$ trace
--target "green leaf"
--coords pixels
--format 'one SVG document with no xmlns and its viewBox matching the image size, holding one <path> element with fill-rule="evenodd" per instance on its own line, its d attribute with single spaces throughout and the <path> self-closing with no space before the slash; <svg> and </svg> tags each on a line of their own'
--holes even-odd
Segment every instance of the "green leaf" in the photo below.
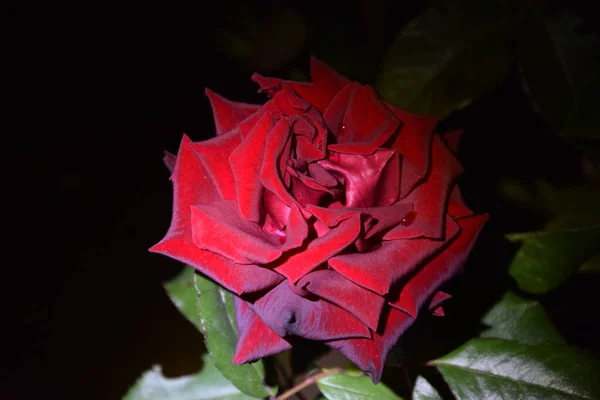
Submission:
<svg viewBox="0 0 600 400">
<path fill-rule="evenodd" d="M 203 355 L 203 361 L 204 365 L 200 373 L 174 378 L 168 378 L 163 375 L 161 366 L 156 365 L 150 370 L 144 373 L 136 383 L 130 389 L 123 400 L 237 400 L 254 399 L 242 393 L 224 377 L 214 366 L 208 355 Z"/>
<path fill-rule="evenodd" d="M 578 269 L 577 273 L 580 274 L 586 274 L 595 275 L 600 274 L 600 253 L 588 260 Z"/>
<path fill-rule="evenodd" d="M 529 2 L 529 7 L 519 26 L 517 48 L 520 63 L 526 86 L 536 106 L 551 127 L 558 131 L 562 129 L 572 107 L 598 66 L 599 56 L 598 48 L 600 43 L 595 35 L 581 33 L 582 20 L 573 13 L 565 10 L 543 9 L 543 2 Z"/>
<path fill-rule="evenodd" d="M 393 392 L 386 386 L 382 383 L 374 384 L 370 378 L 364 375 L 344 374 L 334 374 L 318 380 L 317 384 L 323 395 L 330 400 L 361 400 L 365 399 L 384 400 L 400 400 L 401 398 Z"/>
<path fill-rule="evenodd" d="M 412 398 L 414 400 L 442 400 L 442 398 L 435 389 L 426 379 L 421 376 L 418 376 L 413 389 Z"/>
<path fill-rule="evenodd" d="M 594 399 L 600 397 L 600 381 L 597 376 L 600 366 L 600 362 L 591 355 L 580 350 L 566 346 L 539 345 L 533 346 L 510 341 L 495 339 L 474 339 L 451 353 L 433 362 L 438 368 L 449 386 L 457 398 L 464 399 L 507 398 L 512 400 L 529 399 Z"/>
<path fill-rule="evenodd" d="M 504 2 L 496 1 L 493 8 L 487 2 L 471 1 L 449 2 L 445 10 L 430 8 L 415 19 L 396 37 L 384 60 L 383 67 L 376 85 L 378 92 L 385 98 L 397 106 L 416 113 L 434 115 L 443 118 L 452 112 L 469 104 L 483 93 L 492 89 L 502 80 L 514 58 L 514 49 L 508 44 L 514 35 L 515 21 L 511 8 Z"/>
<path fill-rule="evenodd" d="M 517 341 L 521 343 L 534 345 L 543 344 L 565 344 L 565 341 L 559 333 L 547 315 L 541 304 L 537 301 L 525 299 L 511 292 L 507 292 L 500 301 L 493 306 L 486 314 L 481 321 L 491 327 L 483 332 L 480 337 L 490 338 L 494 338 Z"/>
<path fill-rule="evenodd" d="M 548 231 L 512 234 L 506 236 L 510 241 L 522 241 L 523 245 L 517 252 L 509 268 L 509 273 L 516 281 L 520 288 L 528 292 L 538 294 L 546 293 L 559 285 L 591 257 L 595 255 L 600 247 L 600 226 L 571 229 L 567 229 L 560 231 Z"/>
<path fill-rule="evenodd" d="M 264 383 L 265 374 L 262 360 L 251 364 L 236 365 L 231 362 L 233 357 L 237 340 L 237 327 L 235 321 L 235 313 L 232 294 L 203 275 L 197 274 L 193 268 L 187 266 L 178 276 L 165 285 L 167 291 L 172 301 L 178 308 L 191 322 L 197 326 L 204 336 L 206 347 L 216 367 L 228 379 L 242 392 L 250 396 L 257 398 L 267 397 L 275 394 L 274 389 L 267 387 Z"/>
<path fill-rule="evenodd" d="M 560 135 L 567 138 L 596 139 L 600 139 L 600 128 L 597 123 L 596 115 L 597 111 L 600 107 L 600 74 L 597 75 L 586 88 L 577 100 L 567 120 L 565 128 Z"/>
</svg>

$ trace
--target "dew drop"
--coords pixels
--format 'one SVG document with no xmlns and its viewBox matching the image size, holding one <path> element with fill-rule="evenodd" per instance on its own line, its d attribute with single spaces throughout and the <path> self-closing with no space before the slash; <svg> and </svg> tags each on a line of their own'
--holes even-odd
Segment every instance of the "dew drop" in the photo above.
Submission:
<svg viewBox="0 0 600 400">
<path fill-rule="evenodd" d="M 401 222 L 401 225 L 405 226 L 409 226 L 413 223 L 416 218 L 417 213 L 413 211 L 412 211 L 405 216 Z"/>
</svg>

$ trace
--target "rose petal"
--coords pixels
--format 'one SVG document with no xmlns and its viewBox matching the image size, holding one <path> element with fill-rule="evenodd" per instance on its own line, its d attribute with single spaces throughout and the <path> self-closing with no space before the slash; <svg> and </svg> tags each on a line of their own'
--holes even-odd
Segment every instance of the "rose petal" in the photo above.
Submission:
<svg viewBox="0 0 600 400">
<path fill-rule="evenodd" d="M 451 193 L 448 206 L 448 214 L 455 219 L 467 216 L 471 216 L 475 213 L 467 207 L 463 199 L 458 185 L 455 185 Z"/>
<path fill-rule="evenodd" d="M 235 183 L 232 171 L 228 161 L 229 157 L 233 151 L 240 143 L 241 139 L 239 130 L 232 130 L 214 138 L 205 141 L 192 143 L 192 146 L 201 159 L 208 174 L 207 179 L 211 179 L 215 185 L 222 199 L 232 200 L 236 200 L 236 194 Z"/>
<path fill-rule="evenodd" d="M 192 206 L 192 237 L 194 242 L 199 248 L 211 251 L 229 259 L 238 264 L 266 264 L 279 258 L 284 252 L 301 246 L 308 233 L 308 226 L 297 207 L 293 206 L 288 223 L 288 234 L 283 243 L 281 243 L 280 237 L 263 230 L 259 224 L 245 219 L 240 215 L 233 201 L 219 201 L 208 204 Z"/>
<path fill-rule="evenodd" d="M 385 176 L 386 166 L 394 156 L 394 152 L 382 149 L 376 151 L 372 154 L 365 155 L 337 153 L 332 151 L 328 159 L 318 161 L 318 164 L 328 171 L 333 171 L 345 178 L 346 200 L 345 206 L 351 208 L 361 208 L 370 207 L 376 204 L 378 193 L 376 189 L 380 184 L 384 185 L 388 182 L 381 182 Z"/>
<path fill-rule="evenodd" d="M 384 236 L 384 240 L 390 240 L 423 237 L 438 239 L 442 238 L 444 231 L 444 223 L 447 210 L 448 199 L 456 181 L 462 172 L 462 167 L 438 135 L 433 138 L 431 167 L 428 176 L 425 181 L 414 190 L 403 201 L 414 204 L 414 220 L 409 224 L 399 225 L 390 231 Z"/>
<path fill-rule="evenodd" d="M 445 245 L 445 241 L 435 240 L 424 238 L 415 239 L 384 241 L 378 249 L 365 253 L 344 254 L 329 259 L 329 265 L 342 275 L 355 283 L 381 295 L 387 294 L 393 284 L 411 272 L 425 261 L 438 252 Z M 452 239 L 459 231 L 458 226 L 450 219 L 446 224 L 446 241 Z"/>
<path fill-rule="evenodd" d="M 462 231 L 450 242 L 448 246 L 437 254 L 403 286 L 399 290 L 396 298 L 390 301 L 391 305 L 415 316 L 423 304 L 440 285 L 452 277 L 461 269 L 469 254 L 481 229 L 489 217 L 486 215 L 476 215 L 456 220 Z"/>
<path fill-rule="evenodd" d="M 347 78 L 343 77 L 331 68 L 314 57 L 311 57 L 311 73 L 312 83 L 298 82 L 265 77 L 258 74 L 252 75 L 252 80 L 261 86 L 260 92 L 266 92 L 269 96 L 273 96 L 278 92 L 284 89 L 292 90 L 316 108 L 319 112 L 323 113 L 337 92 L 350 82 Z"/>
<path fill-rule="evenodd" d="M 368 328 L 356 318 L 346 311 L 334 305 L 322 300 L 311 301 L 294 293 L 289 287 L 289 283 L 283 282 L 255 302 L 251 307 L 256 313 L 275 333 L 281 337 L 293 335 L 313 340 L 328 340 L 352 337 L 371 337 Z"/>
<path fill-rule="evenodd" d="M 218 135 L 225 133 L 234 128 L 236 124 L 240 122 L 260 109 L 262 105 L 256 105 L 230 101 L 219 95 L 207 88 L 206 87 L 205 92 L 210 101 L 213 111 L 216 133 Z"/>
<path fill-rule="evenodd" d="M 463 129 L 460 129 L 449 132 L 442 134 L 442 138 L 447 146 L 456 154 L 464 131 Z"/>
<path fill-rule="evenodd" d="M 335 304 L 347 311 L 357 318 L 363 323 L 373 330 L 377 329 L 378 323 L 382 308 L 385 303 L 385 299 L 378 295 L 361 287 L 356 285 L 336 272 L 331 270 L 321 270 L 312 272 L 303 277 L 298 283 L 297 286 Z"/>
<path fill-rule="evenodd" d="M 389 148 L 396 150 L 402 155 L 403 159 L 401 190 L 400 198 L 405 198 L 414 188 L 426 175 L 429 168 L 429 159 L 431 147 L 431 140 L 438 121 L 437 117 L 413 114 L 398 108 L 390 103 L 383 101 L 387 108 L 400 120 L 403 125 L 399 133 L 391 144 Z"/>
<path fill-rule="evenodd" d="M 360 215 L 356 214 L 351 216 L 343 221 L 337 226 L 324 235 L 308 242 L 306 246 L 291 254 L 280 264 L 275 269 L 276 271 L 287 278 L 290 282 L 294 283 L 321 264 L 342 251 L 356 240 L 361 231 L 361 222 Z"/>
<path fill-rule="evenodd" d="M 338 350 L 364 372 L 371 376 L 373 382 L 377 383 L 381 378 L 384 364 L 388 354 L 399 338 L 414 321 L 412 317 L 398 310 L 388 307 L 384 309 L 383 318 L 383 327 L 380 334 L 374 331 L 372 339 L 353 338 L 332 341 L 327 343 L 330 347 Z"/>
<path fill-rule="evenodd" d="M 163 161 L 170 173 L 172 173 L 174 169 L 176 161 L 176 156 L 168 151 L 164 151 Z"/>
<path fill-rule="evenodd" d="M 264 154 L 264 149 L 267 137 L 276 122 L 272 113 L 268 112 L 263 114 L 248 135 L 244 139 L 238 147 L 234 149 L 229 157 L 229 161 L 235 183 L 236 197 L 239 210 L 243 217 L 251 221 L 257 222 L 261 220 L 262 197 L 264 189 L 260 181 L 260 171 L 262 167 Z"/>
<path fill-rule="evenodd" d="M 238 339 L 235 352 L 233 359 L 233 363 L 239 365 L 257 360 L 292 348 L 291 344 L 271 330 L 255 313 L 245 301 L 234 295 L 234 301 L 236 313 L 236 320 L 238 335 Z"/>
</svg>

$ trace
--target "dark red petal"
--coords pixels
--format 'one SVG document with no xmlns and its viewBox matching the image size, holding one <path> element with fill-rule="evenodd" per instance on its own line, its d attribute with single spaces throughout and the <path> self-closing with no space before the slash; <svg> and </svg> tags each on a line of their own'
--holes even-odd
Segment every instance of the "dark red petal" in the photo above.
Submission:
<svg viewBox="0 0 600 400">
<path fill-rule="evenodd" d="M 489 217 L 486 215 L 476 215 L 459 219 L 455 222 L 460 226 L 461 230 L 460 234 L 444 249 L 436 255 L 413 277 L 400 289 L 397 299 L 391 300 L 390 304 L 415 316 L 424 303 L 438 288 L 442 284 L 459 272 L 470 253 L 471 250 L 481 229 Z"/>
<path fill-rule="evenodd" d="M 436 308 L 431 313 L 435 316 L 444 317 L 445 315 L 445 314 L 444 310 L 442 306 L 440 306 Z"/>
<path fill-rule="evenodd" d="M 448 214 L 452 217 L 456 219 L 467 216 L 471 216 L 475 213 L 467 207 L 463 199 L 458 185 L 455 185 L 451 193 L 449 201 L 448 210 Z"/>
<path fill-rule="evenodd" d="M 253 128 L 237 148 L 233 150 L 229 158 L 229 161 L 234 179 L 238 208 L 243 217 L 251 221 L 257 222 L 261 220 L 262 196 L 264 189 L 260 181 L 260 171 L 262 167 L 266 140 L 268 135 L 275 124 L 275 119 L 272 113 L 268 112 L 263 114 Z"/>
<path fill-rule="evenodd" d="M 411 192 L 403 201 L 414 204 L 414 219 L 410 224 L 400 225 L 390 231 L 384 236 L 384 240 L 402 239 L 420 237 L 425 237 L 438 239 L 442 238 L 444 231 L 444 222 L 447 211 L 448 199 L 457 179 L 462 172 L 462 167 L 438 135 L 433 138 L 431 167 L 428 176 L 425 181 Z"/>
<path fill-rule="evenodd" d="M 439 251 L 444 246 L 445 241 L 420 238 L 403 240 L 383 241 L 380 247 L 370 252 L 339 255 L 329 260 L 329 265 L 338 272 L 355 283 L 384 296 L 389 291 L 391 286 Z M 446 242 L 455 236 L 458 232 L 458 227 L 450 218 L 446 225 Z"/>
<path fill-rule="evenodd" d="M 234 356 L 232 360 L 234 364 L 240 365 L 244 363 L 251 362 L 292 348 L 291 344 L 271 330 L 254 312 L 245 301 L 234 295 L 234 301 L 236 313 L 236 320 L 238 335 L 238 339 Z"/>
<path fill-rule="evenodd" d="M 386 303 L 384 298 L 353 283 L 334 271 L 330 270 L 322 270 L 309 273 L 298 282 L 297 286 L 337 305 L 353 315 L 366 325 L 373 330 L 377 329 L 378 323 L 383 305 Z"/>
<path fill-rule="evenodd" d="M 352 337 L 371 337 L 369 330 L 365 325 L 346 311 L 334 305 L 323 300 L 312 301 L 298 295 L 291 290 L 288 282 L 283 282 L 255 302 L 251 307 L 261 319 L 278 335 L 282 337 L 293 335 L 313 340 L 328 340 Z"/>
<path fill-rule="evenodd" d="M 373 154 L 364 155 L 354 154 L 347 154 L 331 152 L 328 159 L 318 161 L 319 165 L 329 171 L 334 171 L 345 178 L 346 200 L 346 207 L 353 208 L 361 208 L 370 207 L 377 203 L 377 197 L 379 194 L 376 190 L 377 186 L 386 184 L 389 182 L 381 182 L 385 177 L 386 166 L 394 157 L 394 152 L 384 149 L 375 151 Z M 390 182 L 393 185 L 398 183 Z"/>
<path fill-rule="evenodd" d="M 168 256 L 191 266 L 229 290 L 237 294 L 251 293 L 275 286 L 283 280 L 281 276 L 268 269 L 252 265 L 240 265 L 212 252 L 200 249 L 193 243 L 189 234 L 185 233 L 175 233 L 151 248 L 150 251 Z"/>
<path fill-rule="evenodd" d="M 214 119 L 216 130 L 216 134 L 220 135 L 227 132 L 235 127 L 235 125 L 260 109 L 261 105 L 248 104 L 230 101 L 219 95 L 207 88 L 205 89 L 205 93 L 209 99 L 213 110 Z"/>
<path fill-rule="evenodd" d="M 280 237 L 266 231 L 257 223 L 246 220 L 238 213 L 235 203 L 231 201 L 220 201 L 204 205 L 192 206 L 192 237 L 194 242 L 198 247 L 221 255 L 238 264 L 266 264 L 278 258 L 286 251 L 300 246 L 308 233 L 308 228 L 298 209 L 294 207 L 291 215 L 297 218 L 291 218 L 292 223 L 288 226 L 290 233 L 282 244 Z"/>
<path fill-rule="evenodd" d="M 463 129 L 459 129 L 454 131 L 444 133 L 442 137 L 446 145 L 456 154 L 464 131 Z"/>
<path fill-rule="evenodd" d="M 375 190 L 377 194 L 374 205 L 379 207 L 391 205 L 399 199 L 400 194 L 401 172 L 401 168 L 400 157 L 398 153 L 394 152 L 391 158 L 387 162 L 380 175 L 378 184 Z"/>
<path fill-rule="evenodd" d="M 413 210 L 413 205 L 408 203 L 397 203 L 390 206 L 363 208 L 325 208 L 307 204 L 306 209 L 314 215 L 319 221 L 328 226 L 335 226 L 342 220 L 359 213 L 371 218 L 363 220 L 365 237 L 368 238 L 384 230 L 401 223 Z"/>
<path fill-rule="evenodd" d="M 192 143 L 192 146 L 201 158 L 207 173 L 206 178 L 212 180 L 216 187 L 222 199 L 235 200 L 236 196 L 234 179 L 232 171 L 228 161 L 231 154 L 240 143 L 241 141 L 239 130 L 233 130 L 211 139 L 205 141 Z"/>
<path fill-rule="evenodd" d="M 176 156 L 168 151 L 164 151 L 163 161 L 170 173 L 172 173 L 174 169 L 176 161 Z"/>
<path fill-rule="evenodd" d="M 373 339 L 353 338 L 333 341 L 326 343 L 331 347 L 338 350 L 364 372 L 371 376 L 372 380 L 376 383 L 380 380 L 384 366 L 385 361 L 390 351 L 399 338 L 414 321 L 412 317 L 398 310 L 388 307 L 384 310 L 383 317 L 385 320 L 381 334 L 377 333 L 373 333 Z"/>
<path fill-rule="evenodd" d="M 404 198 L 412 191 L 416 184 L 420 182 L 426 175 L 429 168 L 429 161 L 431 141 L 435 127 L 439 121 L 436 117 L 413 114 L 398 108 L 390 103 L 383 101 L 387 107 L 403 124 L 399 134 L 396 137 L 390 148 L 399 152 L 403 158 L 401 190 L 400 198 Z"/>
<path fill-rule="evenodd" d="M 452 297 L 452 296 L 446 293 L 441 291 L 437 291 L 432 298 L 429 305 L 429 309 L 431 310 L 435 309 L 441 305 L 443 303 Z"/>
<path fill-rule="evenodd" d="M 355 241 L 361 231 L 361 222 L 360 215 L 356 214 L 343 221 L 337 226 L 324 235 L 309 242 L 305 249 L 290 255 L 280 264 L 274 269 L 279 273 L 283 275 L 289 280 L 294 283 L 321 264 L 325 262 L 330 258 L 343 250 Z"/>
</svg>

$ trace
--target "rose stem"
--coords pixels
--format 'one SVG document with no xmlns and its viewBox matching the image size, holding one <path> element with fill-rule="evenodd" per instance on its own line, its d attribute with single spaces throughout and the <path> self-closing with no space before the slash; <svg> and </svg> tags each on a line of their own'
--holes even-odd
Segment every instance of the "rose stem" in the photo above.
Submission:
<svg viewBox="0 0 600 400">
<path fill-rule="evenodd" d="M 291 397 L 305 388 L 315 383 L 319 380 L 331 375 L 339 374 L 344 372 L 344 370 L 339 368 L 333 368 L 321 372 L 315 375 L 308 376 L 304 381 L 286 391 L 279 396 L 273 400 L 283 400 L 287 399 Z"/>
</svg>

